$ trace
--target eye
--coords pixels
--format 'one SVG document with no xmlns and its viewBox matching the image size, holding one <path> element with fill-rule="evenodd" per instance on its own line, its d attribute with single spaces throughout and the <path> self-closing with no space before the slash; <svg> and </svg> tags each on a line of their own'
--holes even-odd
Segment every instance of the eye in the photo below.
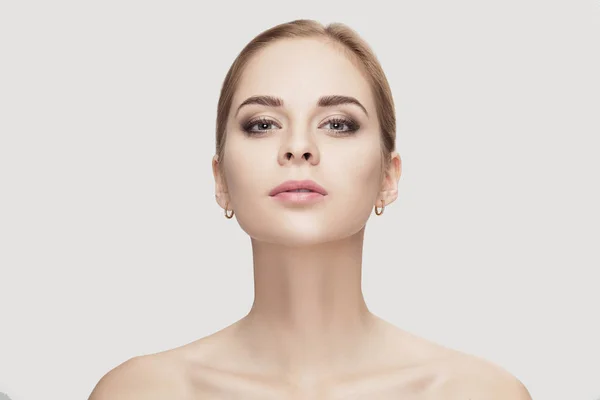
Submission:
<svg viewBox="0 0 600 400">
<path fill-rule="evenodd" d="M 249 135 L 258 135 L 274 130 L 269 126 L 277 126 L 274 121 L 264 118 L 255 119 L 250 121 L 242 126 L 242 129 Z M 258 127 L 256 130 L 252 128 Z"/>
<path fill-rule="evenodd" d="M 332 118 L 326 122 L 323 126 L 327 126 L 328 125 L 332 127 L 327 130 L 337 135 L 344 135 L 351 134 L 355 132 L 359 129 L 359 125 L 355 122 L 349 119 L 341 118 Z"/>
<path fill-rule="evenodd" d="M 320 128 L 329 126 L 331 127 L 325 129 L 337 136 L 349 135 L 355 133 L 360 127 L 357 123 L 350 119 L 337 117 L 336 118 L 332 118 L 325 122 Z M 275 122 L 262 116 L 261 118 L 251 120 L 248 122 L 242 125 L 242 129 L 248 136 L 256 136 L 267 133 L 275 129 L 282 129 Z M 273 128 L 274 125 L 277 128 Z"/>
</svg>

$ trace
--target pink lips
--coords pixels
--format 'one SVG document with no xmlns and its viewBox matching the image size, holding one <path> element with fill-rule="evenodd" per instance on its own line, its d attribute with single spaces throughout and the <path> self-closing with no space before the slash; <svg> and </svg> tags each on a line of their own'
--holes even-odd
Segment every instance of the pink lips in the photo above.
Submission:
<svg viewBox="0 0 600 400">
<path fill-rule="evenodd" d="M 311 180 L 294 181 L 290 180 L 283 183 L 272 189 L 269 195 L 274 196 L 279 194 L 283 192 L 288 192 L 301 189 L 306 189 L 324 196 L 327 195 L 327 191 L 322 187 L 315 182 Z M 301 194 L 311 194 L 307 193 L 299 192 Z"/>
<path fill-rule="evenodd" d="M 316 202 L 324 199 L 327 194 L 326 190 L 312 180 L 305 180 L 301 181 L 287 181 L 271 190 L 269 195 L 277 200 L 299 204 L 307 204 Z M 304 189 L 310 191 L 295 192 L 293 190 Z"/>
</svg>

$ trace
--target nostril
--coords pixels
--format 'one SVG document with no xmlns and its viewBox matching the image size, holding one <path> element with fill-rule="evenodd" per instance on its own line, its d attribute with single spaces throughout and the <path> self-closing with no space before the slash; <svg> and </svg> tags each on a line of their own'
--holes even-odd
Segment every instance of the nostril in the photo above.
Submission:
<svg viewBox="0 0 600 400">
<path fill-rule="evenodd" d="M 308 160 L 312 157 L 312 154 L 309 152 L 305 153 L 302 156 L 303 159 Z M 289 160 L 293 158 L 293 154 L 291 152 L 287 152 L 285 156 L 287 160 Z"/>
</svg>

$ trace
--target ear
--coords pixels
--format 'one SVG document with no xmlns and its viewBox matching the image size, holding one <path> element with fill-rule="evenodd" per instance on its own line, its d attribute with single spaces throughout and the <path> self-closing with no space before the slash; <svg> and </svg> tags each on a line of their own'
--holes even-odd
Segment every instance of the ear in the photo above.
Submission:
<svg viewBox="0 0 600 400">
<path fill-rule="evenodd" d="M 217 202 L 219 206 L 225 210 L 227 206 L 227 208 L 231 210 L 231 204 L 229 196 L 225 179 L 221 172 L 219 168 L 219 164 L 218 155 L 215 155 L 212 159 L 212 167 L 213 175 L 215 182 L 215 197 Z"/>
<path fill-rule="evenodd" d="M 395 150 L 391 155 L 391 159 L 388 167 L 384 172 L 380 193 L 377 197 L 375 206 L 381 207 L 382 200 L 386 206 L 387 205 L 395 201 L 398 196 L 398 184 L 402 170 L 402 164 L 400 156 Z"/>
</svg>

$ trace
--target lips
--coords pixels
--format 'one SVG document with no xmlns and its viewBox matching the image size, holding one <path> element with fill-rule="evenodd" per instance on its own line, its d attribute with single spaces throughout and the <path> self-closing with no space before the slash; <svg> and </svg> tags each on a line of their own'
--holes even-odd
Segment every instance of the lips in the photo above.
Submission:
<svg viewBox="0 0 600 400">
<path fill-rule="evenodd" d="M 315 182 L 311 180 L 300 180 L 302 181 L 295 180 L 291 180 L 283 183 L 272 189 L 269 194 L 270 196 L 274 196 L 280 193 L 285 192 L 289 192 L 302 189 L 321 194 L 322 195 L 327 195 L 327 191 L 322 187 Z"/>
</svg>

